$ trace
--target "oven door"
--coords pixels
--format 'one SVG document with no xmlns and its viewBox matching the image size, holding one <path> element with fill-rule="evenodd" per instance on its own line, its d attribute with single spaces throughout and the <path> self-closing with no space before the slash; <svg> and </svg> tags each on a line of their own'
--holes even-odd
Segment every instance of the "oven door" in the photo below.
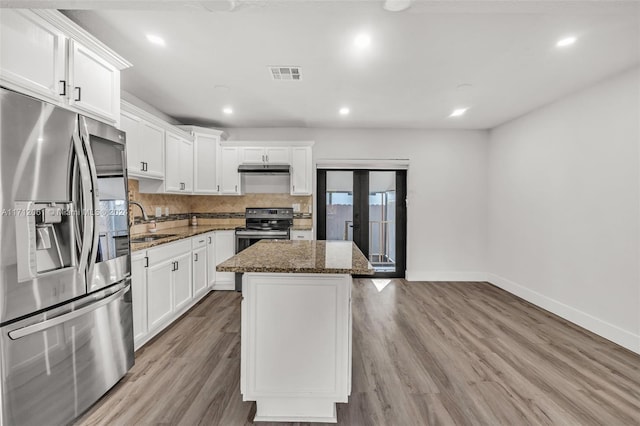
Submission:
<svg viewBox="0 0 640 426">
<path fill-rule="evenodd" d="M 261 240 L 266 239 L 275 239 L 286 240 L 290 239 L 288 230 L 280 231 L 259 231 L 259 232 L 248 230 L 243 230 L 241 231 L 236 231 L 235 253 L 238 253 L 242 251 Z M 242 292 L 242 273 L 235 273 L 235 291 Z"/>
</svg>

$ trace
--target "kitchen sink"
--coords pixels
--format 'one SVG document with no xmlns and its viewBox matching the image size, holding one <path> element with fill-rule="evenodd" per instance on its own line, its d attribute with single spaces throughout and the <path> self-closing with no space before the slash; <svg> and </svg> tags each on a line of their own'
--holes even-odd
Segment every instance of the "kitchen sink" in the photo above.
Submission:
<svg viewBox="0 0 640 426">
<path fill-rule="evenodd" d="M 175 236 L 177 234 L 147 234 L 149 235 L 144 235 L 139 237 L 133 238 L 129 241 L 132 243 L 143 243 L 152 242 L 161 239 Z"/>
</svg>

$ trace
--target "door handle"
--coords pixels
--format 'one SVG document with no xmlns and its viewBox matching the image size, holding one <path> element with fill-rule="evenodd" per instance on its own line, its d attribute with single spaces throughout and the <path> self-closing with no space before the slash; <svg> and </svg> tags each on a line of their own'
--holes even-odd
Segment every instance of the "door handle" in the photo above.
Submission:
<svg viewBox="0 0 640 426">
<path fill-rule="evenodd" d="M 149 260 L 148 256 L 145 256 L 145 267 L 147 267 L 148 269 L 149 265 Z"/>
<path fill-rule="evenodd" d="M 220 185 L 217 185 L 217 192 L 221 191 L 220 190 Z"/>
<path fill-rule="evenodd" d="M 130 284 L 115 293 L 105 298 L 76 310 L 57 316 L 39 323 L 23 327 L 9 332 L 9 337 L 14 340 L 39 332 L 74 319 L 93 311 L 119 298 L 130 289 Z"/>
<path fill-rule="evenodd" d="M 81 101 L 81 87 L 77 86 L 76 85 L 75 89 L 77 93 L 75 100 L 77 102 Z"/>
<path fill-rule="evenodd" d="M 80 181 L 82 193 L 82 204 L 80 207 L 80 212 L 83 219 L 81 249 L 78 267 L 79 271 L 84 271 L 89 261 L 91 245 L 90 245 L 94 230 L 94 223 L 93 218 L 88 211 L 88 206 L 93 212 L 92 193 L 92 177 L 88 160 L 84 153 L 84 149 L 79 135 L 75 132 L 72 137 L 74 148 L 76 155 L 76 159 L 80 173 Z"/>
<path fill-rule="evenodd" d="M 93 155 L 86 119 L 80 115 L 80 140 L 83 145 L 88 158 L 88 163 L 92 187 L 91 196 L 92 194 L 92 212 L 97 212 L 99 209 L 98 185 L 97 170 Z M 96 230 L 97 222 L 94 215 L 92 215 L 91 219 L 93 230 L 93 240 L 89 257 L 89 270 L 92 271 L 95 263 L 99 240 L 99 234 Z M 89 286 L 93 283 L 87 282 Z"/>
<path fill-rule="evenodd" d="M 62 84 L 62 93 L 59 93 L 60 96 L 66 96 L 67 93 L 66 88 L 66 80 L 61 80 L 58 82 Z"/>
<path fill-rule="evenodd" d="M 194 261 L 196 261 L 197 263 L 198 259 L 198 253 L 194 253 Z"/>
<path fill-rule="evenodd" d="M 209 235 L 208 239 L 208 243 L 211 244 L 212 243 L 212 239 Z"/>
</svg>

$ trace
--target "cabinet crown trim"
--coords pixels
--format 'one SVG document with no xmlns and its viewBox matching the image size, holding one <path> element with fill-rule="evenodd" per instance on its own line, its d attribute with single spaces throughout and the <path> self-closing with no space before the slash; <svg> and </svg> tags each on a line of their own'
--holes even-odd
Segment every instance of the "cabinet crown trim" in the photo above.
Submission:
<svg viewBox="0 0 640 426">
<path fill-rule="evenodd" d="M 127 60 L 106 45 L 62 13 L 56 10 L 48 9 L 35 9 L 31 11 L 41 17 L 63 32 L 66 36 L 75 40 L 91 50 L 97 53 L 120 70 L 132 67 L 132 63 Z"/>
<path fill-rule="evenodd" d="M 216 129 L 191 125 L 177 125 L 177 127 L 193 135 L 197 135 L 198 134 L 216 136 L 223 138 L 227 136 L 225 131 Z"/>
<path fill-rule="evenodd" d="M 220 142 L 221 146 L 236 147 L 309 147 L 314 145 L 315 141 L 246 141 L 228 140 Z"/>
<path fill-rule="evenodd" d="M 181 128 L 165 121 L 161 118 L 145 110 L 126 101 L 122 100 L 121 103 L 121 112 L 144 120 L 159 127 L 165 131 L 193 142 L 193 136 Z"/>
</svg>

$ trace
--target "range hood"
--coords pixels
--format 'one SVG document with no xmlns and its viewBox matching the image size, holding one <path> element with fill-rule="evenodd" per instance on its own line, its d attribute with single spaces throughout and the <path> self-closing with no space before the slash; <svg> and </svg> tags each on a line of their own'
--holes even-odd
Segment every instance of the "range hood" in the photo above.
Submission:
<svg viewBox="0 0 640 426">
<path fill-rule="evenodd" d="M 251 174 L 276 174 L 281 175 L 290 174 L 290 165 L 286 164 L 243 164 L 238 167 L 238 173 Z"/>
</svg>

